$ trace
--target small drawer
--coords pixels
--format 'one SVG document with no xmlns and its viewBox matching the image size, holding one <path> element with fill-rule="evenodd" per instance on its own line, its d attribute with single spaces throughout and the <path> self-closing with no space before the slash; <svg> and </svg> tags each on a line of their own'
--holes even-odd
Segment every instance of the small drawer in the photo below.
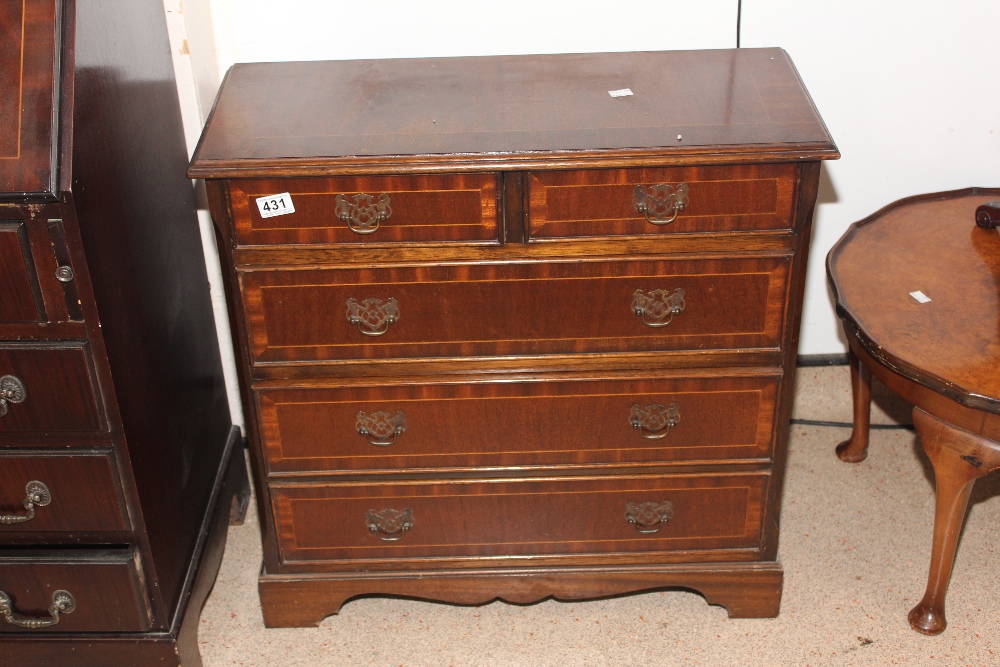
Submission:
<svg viewBox="0 0 1000 667">
<path fill-rule="evenodd" d="M 789 257 L 524 263 L 488 265 L 273 271 L 250 271 L 240 274 L 254 363 L 354 359 L 561 354 L 780 347 L 789 264 Z"/>
<path fill-rule="evenodd" d="M 666 553 L 698 550 L 700 561 L 712 560 L 712 551 L 760 548 L 768 474 L 761 474 L 653 476 L 649 475 L 546 479 L 382 482 L 375 484 L 272 484 L 270 489 L 282 562 L 326 561 L 331 565 L 351 566 L 348 561 L 557 555 Z"/>
<path fill-rule="evenodd" d="M 4 471 L 0 481 L 0 542 L 17 535 L 28 537 L 44 533 L 46 543 L 72 543 L 95 538 L 94 533 L 128 531 L 128 524 L 110 456 L 102 454 L 55 454 L 42 453 L 28 456 L 0 454 L 0 467 Z"/>
<path fill-rule="evenodd" d="M 245 245 L 429 243 L 448 242 L 499 244 L 498 175 L 489 173 L 456 175 L 416 175 L 240 180 L 229 181 L 229 193 L 237 243 Z M 290 212 L 263 218 L 257 199 L 265 198 L 264 205 L 279 212 L 294 209 Z"/>
<path fill-rule="evenodd" d="M 0 433 L 65 432 L 79 432 L 105 430 L 100 412 L 89 352 L 86 343 L 67 343 L 59 347 L 30 344 L 2 343 L 0 349 Z"/>
<path fill-rule="evenodd" d="M 780 375 L 664 378 L 660 376 L 628 379 L 521 380 L 468 383 L 428 383 L 419 385 L 268 389 L 255 392 L 269 473 L 291 473 L 317 471 L 380 471 L 520 467 L 551 467 L 633 464 L 665 464 L 696 461 L 770 459 L 773 420 Z"/>
<path fill-rule="evenodd" d="M 792 225 L 799 166 L 793 164 L 750 165 L 531 172 L 526 180 L 528 208 L 526 226 L 530 239 L 615 236 L 637 236 L 688 233 L 791 230 Z"/>
<path fill-rule="evenodd" d="M 135 555 L 131 548 L 77 551 L 68 550 L 50 551 L 46 550 L 0 551 L 0 590 L 4 595 L 0 600 L 0 633 L 16 633 L 44 634 L 53 633 L 143 631 L 150 629 L 150 615 L 143 594 Z"/>
<path fill-rule="evenodd" d="M 43 301 L 32 258 L 25 224 L 22 220 L 4 221 L 0 211 L 0 282 L 0 324 L 36 322 L 45 320 Z"/>
</svg>

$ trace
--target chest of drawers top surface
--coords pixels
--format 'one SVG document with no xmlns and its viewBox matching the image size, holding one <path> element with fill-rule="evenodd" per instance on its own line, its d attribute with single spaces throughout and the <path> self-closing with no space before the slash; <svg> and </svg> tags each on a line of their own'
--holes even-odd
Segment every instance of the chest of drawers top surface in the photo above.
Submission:
<svg viewBox="0 0 1000 667">
<path fill-rule="evenodd" d="M 751 152 L 754 162 L 837 158 L 837 150 L 785 51 L 778 49 L 722 50 L 238 64 L 228 73 L 188 174 L 198 178 L 228 178 L 283 175 L 355 174 L 415 171 L 601 166 L 698 162 L 738 162 Z M 611 96 L 626 89 L 632 94 Z"/>
</svg>

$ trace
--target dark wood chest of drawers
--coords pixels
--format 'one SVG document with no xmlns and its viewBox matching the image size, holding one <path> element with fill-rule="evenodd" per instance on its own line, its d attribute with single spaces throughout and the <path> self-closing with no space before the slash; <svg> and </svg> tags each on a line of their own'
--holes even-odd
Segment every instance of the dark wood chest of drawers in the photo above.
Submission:
<svg viewBox="0 0 1000 667">
<path fill-rule="evenodd" d="M 778 612 L 783 574 L 776 559 L 779 509 L 805 266 L 820 160 L 839 156 L 785 52 L 778 49 L 236 65 L 228 74 L 188 174 L 207 183 L 226 270 L 263 525 L 264 567 L 259 583 L 266 624 L 273 626 L 316 624 L 353 595 L 379 593 L 466 603 L 492 600 L 576 599 L 675 586 L 697 589 L 736 616 L 769 616 Z"/>
<path fill-rule="evenodd" d="M 162 2 L 21 0 L 0 4 L 0 276 L 0 666 L 198 665 L 197 619 L 220 563 L 233 496 L 247 492 L 238 430 L 231 426 L 192 190 L 183 173 L 186 159 Z"/>
</svg>

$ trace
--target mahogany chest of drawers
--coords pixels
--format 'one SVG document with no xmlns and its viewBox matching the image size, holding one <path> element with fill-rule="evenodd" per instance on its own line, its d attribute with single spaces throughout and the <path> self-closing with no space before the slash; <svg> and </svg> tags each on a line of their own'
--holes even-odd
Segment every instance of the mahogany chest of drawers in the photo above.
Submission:
<svg viewBox="0 0 1000 667">
<path fill-rule="evenodd" d="M 839 155 L 785 52 L 766 49 L 236 65 L 228 74 L 187 175 L 206 179 L 228 286 L 263 527 L 264 561 L 259 587 L 268 626 L 313 625 L 358 594 L 391 594 L 463 603 L 584 598 L 674 586 L 694 588 L 735 616 L 772 616 L 778 612 L 783 574 L 777 559 L 779 509 L 804 275 L 820 161 Z"/>
<path fill-rule="evenodd" d="M 162 3 L 157 0 L 95 1 L 22 0 L 0 3 L 0 343 L 0 666 L 199 665 L 197 619 L 220 564 L 233 495 L 249 493 L 239 437 L 229 414 L 191 184 L 182 173 L 187 162 Z"/>
</svg>

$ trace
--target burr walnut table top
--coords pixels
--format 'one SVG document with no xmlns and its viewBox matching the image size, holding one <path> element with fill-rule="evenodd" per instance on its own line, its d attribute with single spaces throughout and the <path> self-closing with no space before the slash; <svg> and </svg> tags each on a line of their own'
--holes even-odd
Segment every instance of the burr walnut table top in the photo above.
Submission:
<svg viewBox="0 0 1000 667">
<path fill-rule="evenodd" d="M 973 219 L 978 205 L 1000 198 L 1000 190 L 969 189 L 904 199 L 853 225 L 830 253 L 827 268 L 836 297 L 838 313 L 869 355 L 890 369 L 967 407 L 1000 413 L 1000 274 L 1000 236 L 997 229 L 980 229 Z"/>
</svg>

